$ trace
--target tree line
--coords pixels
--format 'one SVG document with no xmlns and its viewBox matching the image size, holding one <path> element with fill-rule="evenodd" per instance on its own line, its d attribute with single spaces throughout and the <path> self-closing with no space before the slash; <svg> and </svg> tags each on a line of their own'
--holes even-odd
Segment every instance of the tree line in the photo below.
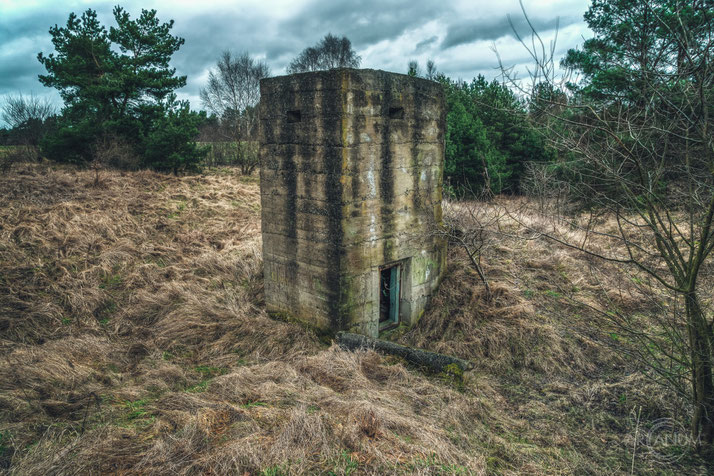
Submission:
<svg viewBox="0 0 714 476">
<path fill-rule="evenodd" d="M 173 21 L 161 22 L 155 10 L 143 10 L 135 20 L 121 6 L 113 10 L 115 25 L 108 28 L 100 23 L 94 10 L 89 9 L 79 16 L 70 14 L 66 24 L 49 29 L 55 51 L 47 55 L 39 52 L 38 59 L 47 71 L 38 77 L 42 85 L 58 90 L 64 104 L 61 110 L 33 96 L 9 96 L 3 106 L 3 118 L 10 128 L 0 130 L 0 145 L 20 145 L 26 158 L 45 157 L 53 161 L 125 168 L 145 167 L 166 171 L 195 171 L 203 164 L 238 164 L 243 173 L 251 173 L 257 165 L 257 108 L 260 80 L 272 74 L 266 63 L 245 53 L 224 52 L 209 73 L 208 83 L 199 92 L 204 111 L 192 111 L 187 101 L 177 101 L 175 91 L 186 84 L 186 77 L 177 75 L 170 63 L 172 57 L 184 43 L 184 39 L 172 35 Z M 524 112 L 525 104 L 506 85 L 479 77 L 470 82 L 455 81 L 437 72 L 434 61 L 428 61 L 423 76 L 416 62 L 409 62 L 407 73 L 440 82 L 445 88 L 448 109 L 445 176 L 451 190 L 458 191 L 465 187 L 497 193 L 519 193 L 524 161 L 547 161 L 548 151 L 543 142 L 514 111 Z M 288 74 L 345 67 L 359 67 L 361 61 L 348 38 L 327 34 L 318 44 L 304 49 L 287 67 Z"/>
</svg>

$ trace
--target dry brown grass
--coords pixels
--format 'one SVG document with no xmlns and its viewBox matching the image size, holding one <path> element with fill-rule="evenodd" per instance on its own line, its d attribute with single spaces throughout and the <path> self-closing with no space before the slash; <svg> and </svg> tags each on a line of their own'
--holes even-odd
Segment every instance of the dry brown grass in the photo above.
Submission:
<svg viewBox="0 0 714 476">
<path fill-rule="evenodd" d="M 608 283 L 616 290 L 624 283 L 593 282 L 593 267 L 574 251 L 543 240 L 523 240 L 519 223 L 502 211 L 485 211 L 484 215 L 502 217 L 490 225 L 491 242 L 484 254 L 484 268 L 491 284 L 492 301 L 487 301 L 484 287 L 479 284 L 477 275 L 458 249 L 451 249 L 449 259 L 450 267 L 445 281 L 432 303 L 432 310 L 416 326 L 400 338 L 405 343 L 471 359 L 493 372 L 522 368 L 548 373 L 592 372 L 600 363 L 594 357 L 610 364 L 618 363 L 617 357 L 578 329 L 597 316 L 567 315 L 583 312 L 565 298 L 575 290 L 579 298 L 590 300 Z M 519 200 L 503 200 L 486 203 L 468 203 L 463 206 L 491 209 L 521 209 Z M 618 272 L 605 264 L 596 270 L 607 269 L 606 277 Z"/>
<path fill-rule="evenodd" d="M 95 187 L 93 171 L 22 165 L 0 180 L 0 408 L 0 471 L 16 474 L 327 474 L 523 474 L 629 473 L 634 424 L 630 416 L 634 407 L 649 419 L 676 412 L 671 396 L 654 388 L 633 366 L 602 342 L 602 332 L 593 329 L 591 316 L 562 297 L 576 286 L 583 298 L 598 303 L 602 279 L 614 279 L 610 269 L 600 269 L 596 279 L 578 256 L 543 241 L 501 240 L 484 255 L 484 266 L 491 279 L 494 299 L 488 304 L 477 276 L 458 252 L 452 252 L 449 273 L 432 306 L 416 327 L 400 336 L 402 342 L 471 359 L 478 367 L 462 379 L 427 375 L 372 352 L 350 353 L 320 343 L 315 335 L 298 325 L 270 319 L 263 310 L 258 185 L 227 168 L 202 176 L 175 177 L 146 172 L 103 172 L 101 184 Z M 637 472 L 671 470 L 642 456 L 637 458 Z M 640 295 L 621 286 L 611 298 L 640 303 Z M 698 470 L 695 460 L 686 470 Z"/>
</svg>

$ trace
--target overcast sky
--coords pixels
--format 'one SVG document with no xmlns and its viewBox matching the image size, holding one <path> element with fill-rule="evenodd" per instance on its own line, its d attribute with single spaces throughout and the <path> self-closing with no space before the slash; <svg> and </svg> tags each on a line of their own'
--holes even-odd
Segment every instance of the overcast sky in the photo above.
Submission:
<svg viewBox="0 0 714 476">
<path fill-rule="evenodd" d="M 135 18 L 143 8 L 155 8 L 161 21 L 175 20 L 173 33 L 186 39 L 185 45 L 174 56 L 173 63 L 179 74 L 188 75 L 188 85 L 179 91 L 179 97 L 190 100 L 193 108 L 201 108 L 198 92 L 222 50 L 229 49 L 237 53 L 246 51 L 267 61 L 274 75 L 284 74 L 286 65 L 303 49 L 316 43 L 328 33 L 347 36 L 362 59 L 361 67 L 405 73 L 409 59 L 415 59 L 422 65 L 432 58 L 440 71 L 453 78 L 470 79 L 481 73 L 490 80 L 498 75 L 495 47 L 505 63 L 523 69 L 528 62 L 527 53 L 516 41 L 506 15 L 510 14 L 517 28 L 526 32 L 518 0 L 268 0 L 196 1 L 172 0 L 141 2 L 132 0 L 119 3 Z M 64 25 L 70 12 L 80 13 L 88 8 L 96 9 L 104 26 L 114 25 L 111 10 L 118 2 L 86 1 L 0 0 L 0 96 L 22 92 L 50 96 L 60 104 L 59 97 L 40 84 L 36 76 L 44 72 L 37 59 L 37 52 L 53 52 L 48 29 L 55 24 Z M 556 52 L 558 59 L 570 48 L 578 45 L 591 34 L 582 19 L 590 0 L 524 0 L 524 5 L 540 34 L 548 40 L 552 39 L 557 17 L 560 23 Z"/>
</svg>

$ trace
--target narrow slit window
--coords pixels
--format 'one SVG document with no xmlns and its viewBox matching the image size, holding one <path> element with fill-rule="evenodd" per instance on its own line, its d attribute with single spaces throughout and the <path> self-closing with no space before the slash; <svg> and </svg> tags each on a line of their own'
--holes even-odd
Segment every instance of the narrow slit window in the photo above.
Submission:
<svg viewBox="0 0 714 476">
<path fill-rule="evenodd" d="M 389 110 L 389 118 L 392 119 L 403 119 L 404 117 L 404 108 L 402 107 L 390 107 Z"/>
<path fill-rule="evenodd" d="M 299 110 L 291 110 L 287 111 L 287 122 L 290 123 L 294 123 L 301 122 L 301 111 Z"/>
</svg>

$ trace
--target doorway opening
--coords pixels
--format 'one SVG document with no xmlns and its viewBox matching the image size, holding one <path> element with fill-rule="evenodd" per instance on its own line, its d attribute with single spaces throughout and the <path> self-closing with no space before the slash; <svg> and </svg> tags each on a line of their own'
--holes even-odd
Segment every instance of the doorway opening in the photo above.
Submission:
<svg viewBox="0 0 714 476">
<path fill-rule="evenodd" d="M 389 118 L 392 119 L 404 119 L 404 108 L 402 107 L 390 107 L 388 111 Z"/>
<path fill-rule="evenodd" d="M 399 325 L 399 309 L 401 277 L 401 264 L 391 266 L 380 269 L 380 298 L 379 329 L 382 330 Z"/>
</svg>

